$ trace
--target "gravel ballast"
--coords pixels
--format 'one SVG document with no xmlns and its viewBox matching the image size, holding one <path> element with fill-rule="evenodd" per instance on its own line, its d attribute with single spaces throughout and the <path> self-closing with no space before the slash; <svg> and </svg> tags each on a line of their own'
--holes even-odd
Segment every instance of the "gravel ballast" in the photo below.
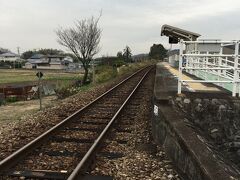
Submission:
<svg viewBox="0 0 240 180">
<path fill-rule="evenodd" d="M 153 90 L 153 85 L 154 73 L 152 73 L 144 83 L 143 87 L 140 88 L 137 93 L 132 99 L 129 105 L 125 108 L 116 125 L 116 129 L 110 132 L 110 137 L 106 140 L 104 148 L 100 151 L 104 152 L 122 154 L 124 157 L 114 158 L 107 158 L 100 155 L 97 158 L 95 167 L 90 173 L 93 175 L 101 175 L 110 176 L 116 179 L 122 180 L 131 179 L 139 179 L 150 180 L 154 179 L 165 180 L 178 180 L 180 178 L 173 165 L 166 155 L 162 147 L 156 145 L 153 141 L 151 133 L 151 116 L 152 108 L 151 101 Z M 132 132 L 118 132 L 118 129 L 126 129 L 126 124 L 128 124 L 127 129 Z M 128 143 L 119 143 L 119 140 L 122 140 Z"/>
<path fill-rule="evenodd" d="M 132 121 L 132 125 L 126 127 L 125 123 L 121 128 L 129 130 L 131 128 L 133 133 L 127 133 L 127 134 L 120 132 L 115 132 L 113 137 L 119 140 L 128 141 L 125 145 L 109 139 L 106 143 L 107 144 L 105 151 L 123 152 L 124 156 L 120 158 L 110 160 L 100 157 L 96 168 L 91 171 L 91 174 L 99 174 L 112 176 L 116 179 L 180 179 L 180 178 L 173 166 L 171 161 L 166 156 L 162 148 L 154 144 L 151 135 L 151 127 L 150 123 L 152 90 L 154 75 L 145 82 L 148 88 L 139 91 L 137 101 L 132 103 L 133 107 L 138 109 L 136 114 L 134 111 L 130 112 L 128 121 Z M 116 80 L 116 81 L 106 84 L 99 85 L 88 91 L 79 93 L 64 100 L 63 100 L 55 106 L 44 110 L 30 116 L 27 116 L 20 121 L 11 123 L 0 128 L 0 161 L 32 140 L 61 121 L 93 100 L 121 80 Z M 45 164 L 42 166 L 52 166 L 50 161 L 49 164 Z M 59 163 L 59 167 L 53 167 L 57 169 L 64 164 Z M 55 147 L 61 146 L 61 144 L 53 145 Z M 39 156 L 43 158 L 45 156 L 39 153 Z M 54 161 L 58 161 L 56 158 Z M 59 159 L 59 162 L 63 161 Z"/>
<path fill-rule="evenodd" d="M 55 125 L 60 122 L 67 117 L 86 105 L 119 82 L 125 77 L 122 77 L 110 82 L 98 85 L 87 91 L 81 92 L 77 94 L 62 100 L 52 107 L 46 108 L 43 110 L 38 112 L 31 115 L 26 115 L 25 117 L 21 117 L 21 120 L 2 125 L 0 128 L 0 160 L 2 160 L 12 153 L 31 141 L 35 138 Z"/>
</svg>

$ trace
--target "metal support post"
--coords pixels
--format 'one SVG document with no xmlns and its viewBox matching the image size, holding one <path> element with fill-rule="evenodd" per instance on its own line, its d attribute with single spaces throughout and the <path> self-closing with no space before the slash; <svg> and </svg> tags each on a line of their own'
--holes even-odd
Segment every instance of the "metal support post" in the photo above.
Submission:
<svg viewBox="0 0 240 180">
<path fill-rule="evenodd" d="M 240 97 L 240 85 L 239 81 L 238 82 L 237 85 L 238 93 L 238 97 Z M 237 70 L 237 74 L 238 80 L 239 80 L 240 76 L 239 69 Z"/>
<path fill-rule="evenodd" d="M 239 78 L 238 75 L 238 69 L 237 71 L 238 67 L 238 62 L 239 46 L 239 41 L 236 41 L 235 43 L 235 47 L 234 62 L 234 70 L 233 85 L 233 89 L 232 96 L 235 97 L 236 97 L 237 87 L 238 82 L 237 84 L 237 82 Z"/>
<path fill-rule="evenodd" d="M 218 60 L 218 65 L 220 68 L 223 64 L 222 61 L 222 57 L 219 57 Z M 219 82 L 221 78 L 222 70 L 218 70 L 218 80 Z M 220 48 L 220 55 L 224 54 L 223 53 L 223 47 L 221 43 Z M 220 83 L 217 85 L 222 86 L 224 85 Z"/>
<path fill-rule="evenodd" d="M 41 83 L 41 78 L 39 75 L 38 82 L 38 86 L 39 96 L 40 110 L 42 110 L 42 94 L 41 90 L 42 92 Z"/>
<path fill-rule="evenodd" d="M 38 88 L 39 96 L 40 110 L 42 110 L 42 89 L 41 85 L 42 87 L 41 78 L 43 77 L 43 73 L 39 71 L 39 73 L 38 71 L 36 75 L 38 78 Z"/>
<path fill-rule="evenodd" d="M 228 62 L 227 64 L 228 58 L 226 56 L 225 61 L 225 66 L 228 67 Z M 224 73 L 225 76 L 227 76 L 227 70 L 225 70 Z"/>
<path fill-rule="evenodd" d="M 183 56 L 183 42 L 181 39 L 180 44 L 180 51 L 179 55 L 180 53 L 179 58 L 179 69 L 178 84 L 178 94 L 181 94 L 181 90 L 182 80 L 182 70 Z"/>
<path fill-rule="evenodd" d="M 208 68 L 209 61 L 209 57 L 206 57 L 206 63 L 205 68 L 206 66 L 205 75 L 205 80 L 207 80 L 207 76 L 209 72 L 208 72 L 207 68 Z M 209 51 L 207 51 L 206 53 L 208 56 L 209 52 Z"/>
</svg>

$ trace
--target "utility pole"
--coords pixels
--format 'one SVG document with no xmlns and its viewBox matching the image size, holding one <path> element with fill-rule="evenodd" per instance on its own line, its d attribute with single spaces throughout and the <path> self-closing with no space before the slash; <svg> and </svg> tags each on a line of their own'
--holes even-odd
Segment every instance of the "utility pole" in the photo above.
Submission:
<svg viewBox="0 0 240 180">
<path fill-rule="evenodd" d="M 42 110 L 42 91 L 41 84 L 42 86 L 41 82 L 41 79 L 43 75 L 43 73 L 39 71 L 39 73 L 38 71 L 36 75 L 38 78 L 38 88 L 39 96 L 40 110 Z"/>
<path fill-rule="evenodd" d="M 20 47 L 18 45 L 17 50 L 18 56 L 19 56 L 17 60 L 18 60 L 17 62 L 18 68 L 19 66 L 20 53 Z M 14 62 L 14 70 L 15 68 L 15 60 Z"/>
<path fill-rule="evenodd" d="M 95 83 L 95 60 L 93 58 L 93 62 L 92 60 L 93 64 L 92 63 L 93 68 L 92 66 L 93 74 L 93 78 L 92 76 L 93 80 L 92 78 L 93 82 L 94 85 Z"/>
<path fill-rule="evenodd" d="M 19 56 L 20 56 L 20 47 L 17 47 L 17 51 Z"/>
<path fill-rule="evenodd" d="M 38 86 L 39 96 L 40 110 L 42 110 L 42 99 L 41 86 L 41 79 L 39 76 L 38 81 Z"/>
</svg>

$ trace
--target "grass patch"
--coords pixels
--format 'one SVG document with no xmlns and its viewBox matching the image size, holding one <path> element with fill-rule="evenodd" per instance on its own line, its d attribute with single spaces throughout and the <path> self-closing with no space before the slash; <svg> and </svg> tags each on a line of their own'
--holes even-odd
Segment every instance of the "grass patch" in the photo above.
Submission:
<svg viewBox="0 0 240 180">
<path fill-rule="evenodd" d="M 71 96 L 80 92 L 82 92 L 86 91 L 90 89 L 94 86 L 93 84 L 89 84 L 81 86 L 80 87 L 73 84 L 71 84 L 65 83 L 67 84 L 62 84 L 57 86 L 55 90 L 56 94 L 59 99 L 63 99 L 67 97 Z"/>
<path fill-rule="evenodd" d="M 37 71 L 35 70 L 20 70 L 4 69 L 0 69 L 0 84 L 11 83 L 29 82 L 33 81 L 37 81 L 38 79 L 36 76 Z M 76 73 L 66 73 L 62 71 L 42 71 L 44 75 L 42 79 L 45 80 L 76 80 L 80 78 L 82 76 Z"/>
<path fill-rule="evenodd" d="M 114 78 L 117 76 L 117 69 L 111 66 L 106 66 L 107 65 L 103 66 L 98 66 L 96 70 L 96 83 L 102 83 Z"/>
<path fill-rule="evenodd" d="M 92 84 L 89 84 L 82 86 L 77 89 L 82 92 L 87 91 L 93 87 L 95 86 Z"/>
<path fill-rule="evenodd" d="M 8 103 L 7 106 L 0 106 L 0 126 L 2 123 L 6 123 L 16 121 L 20 121 L 26 117 L 26 116 L 31 115 L 38 111 L 39 109 L 39 100 L 31 100 L 29 101 L 20 101 L 12 103 Z M 51 107 L 57 103 L 56 98 L 55 96 L 47 96 L 49 97 L 44 97 L 42 103 L 44 109 L 47 107 Z"/>
<path fill-rule="evenodd" d="M 17 102 L 17 100 L 18 102 L 17 97 L 13 96 L 11 97 L 7 97 L 5 101 L 9 103 Z"/>
<path fill-rule="evenodd" d="M 128 74 L 129 74 L 147 65 L 146 63 L 135 63 L 133 64 L 125 65 L 118 68 L 111 66 L 107 65 L 97 66 L 95 70 L 95 84 L 92 83 L 84 85 L 79 87 L 75 85 L 62 83 L 57 86 L 56 91 L 58 98 L 62 99 L 68 97 L 77 93 L 80 92 L 86 91 L 90 89 L 94 86 L 98 84 L 104 83 L 112 80 L 119 76 L 120 76 L 127 73 Z M 92 79 L 92 73 L 89 74 L 91 81 Z"/>
<path fill-rule="evenodd" d="M 133 63 L 125 65 L 122 66 L 117 69 L 119 77 L 120 76 L 126 74 L 130 74 L 137 70 L 150 65 L 158 63 L 156 62 L 158 61 L 149 60 L 145 60 L 147 61 L 143 61 L 138 63 Z"/>
</svg>

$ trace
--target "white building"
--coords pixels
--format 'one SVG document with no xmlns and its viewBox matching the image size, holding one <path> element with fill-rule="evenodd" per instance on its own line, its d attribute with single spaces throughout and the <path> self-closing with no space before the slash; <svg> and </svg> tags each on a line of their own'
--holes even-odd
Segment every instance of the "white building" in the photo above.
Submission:
<svg viewBox="0 0 240 180">
<path fill-rule="evenodd" d="M 73 58 L 69 56 L 66 56 L 66 58 L 65 56 L 63 60 L 66 61 L 73 63 Z"/>
<path fill-rule="evenodd" d="M 51 69 L 60 70 L 67 69 L 69 64 L 73 62 L 73 60 L 71 57 L 67 56 L 67 57 L 60 55 L 48 55 L 36 54 L 27 60 L 28 61 L 25 65 L 25 68 L 28 69 Z"/>
<path fill-rule="evenodd" d="M 19 55 L 16 54 L 11 52 L 5 52 L 7 53 L 0 54 L 0 61 L 9 62 L 18 62 L 22 61 L 22 60 Z"/>
</svg>

